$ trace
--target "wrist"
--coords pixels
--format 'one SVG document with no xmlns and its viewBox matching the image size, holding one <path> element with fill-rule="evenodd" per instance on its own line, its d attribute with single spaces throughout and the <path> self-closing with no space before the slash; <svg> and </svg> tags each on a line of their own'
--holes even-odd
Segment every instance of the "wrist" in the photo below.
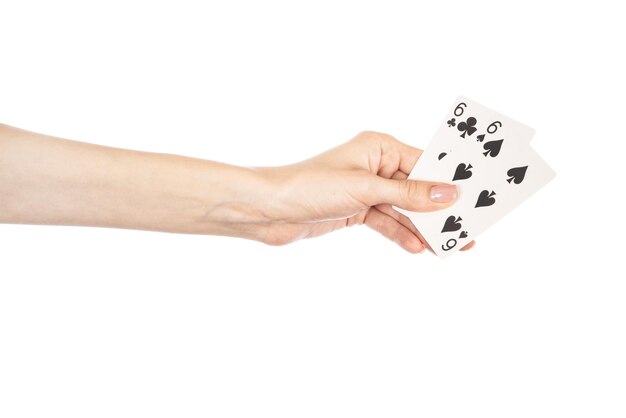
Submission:
<svg viewBox="0 0 626 418">
<path fill-rule="evenodd" d="M 245 238 L 266 242 L 267 229 L 274 220 L 274 206 L 279 188 L 277 180 L 273 173 L 274 169 L 264 168 L 252 168 L 231 166 L 210 162 L 205 174 L 207 177 L 204 186 L 204 203 L 203 208 L 198 214 L 198 227 L 201 233 L 215 234 Z"/>
</svg>

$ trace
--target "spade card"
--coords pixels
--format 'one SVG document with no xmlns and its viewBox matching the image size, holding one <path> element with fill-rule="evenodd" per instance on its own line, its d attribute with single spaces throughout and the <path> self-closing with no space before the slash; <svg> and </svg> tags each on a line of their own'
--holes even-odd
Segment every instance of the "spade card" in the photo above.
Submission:
<svg viewBox="0 0 626 418">
<path fill-rule="evenodd" d="M 441 257 L 446 257 L 461 248 L 552 179 L 555 175 L 552 170 L 530 146 L 530 141 L 534 133 L 533 129 L 464 97 L 459 97 L 455 103 L 427 149 L 423 153 L 410 174 L 409 179 L 455 184 L 459 193 L 457 201 L 447 210 L 425 213 L 411 212 L 396 208 L 410 218 L 434 252 Z"/>
</svg>

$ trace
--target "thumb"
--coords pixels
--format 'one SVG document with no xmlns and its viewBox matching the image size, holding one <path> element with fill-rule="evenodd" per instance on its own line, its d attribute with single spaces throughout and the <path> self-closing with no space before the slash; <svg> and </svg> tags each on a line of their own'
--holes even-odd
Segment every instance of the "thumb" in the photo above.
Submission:
<svg viewBox="0 0 626 418">
<path fill-rule="evenodd" d="M 407 179 L 403 180 L 387 179 L 376 176 L 377 180 L 376 183 L 374 200 L 378 200 L 376 204 L 390 204 L 409 211 L 426 212 L 443 209 L 448 207 L 456 200 L 458 193 L 456 186 L 447 184 L 427 182 Z"/>
</svg>

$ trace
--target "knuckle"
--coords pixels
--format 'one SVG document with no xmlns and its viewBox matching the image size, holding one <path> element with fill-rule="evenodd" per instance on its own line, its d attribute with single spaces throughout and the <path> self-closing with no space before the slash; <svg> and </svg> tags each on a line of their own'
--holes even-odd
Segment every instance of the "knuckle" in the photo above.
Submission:
<svg viewBox="0 0 626 418">
<path fill-rule="evenodd" d="M 285 231 L 284 227 L 277 226 L 273 227 L 269 227 L 265 229 L 262 239 L 260 241 L 267 245 L 272 246 L 283 246 L 293 242 L 295 240 L 289 232 L 291 231 Z"/>
<path fill-rule="evenodd" d="M 421 182 L 409 180 L 402 180 L 401 184 L 403 196 L 401 197 L 407 202 L 408 210 L 414 210 L 418 211 L 427 209 L 429 202 L 425 200 L 425 185 Z"/>
<path fill-rule="evenodd" d="M 367 142 L 370 141 L 387 142 L 391 142 L 396 141 L 394 137 L 388 134 L 380 132 L 368 130 L 364 130 L 359 133 L 355 136 L 355 140 L 363 141 Z"/>
<path fill-rule="evenodd" d="M 355 136 L 353 140 L 359 142 L 366 142 L 370 141 L 372 137 L 375 133 L 374 132 L 365 130 L 360 132 Z"/>
<path fill-rule="evenodd" d="M 391 144 L 396 142 L 396 138 L 391 135 L 385 133 L 377 132 L 376 131 L 375 136 L 379 142 L 381 142 L 385 144 Z"/>
<path fill-rule="evenodd" d="M 412 202 L 416 200 L 420 192 L 418 183 L 414 181 L 406 180 L 401 181 L 404 197 L 407 201 Z"/>
<path fill-rule="evenodd" d="M 270 235 L 266 237 L 265 238 L 263 242 L 268 245 L 271 246 L 283 246 L 288 244 L 292 241 L 286 238 L 274 235 Z"/>
</svg>

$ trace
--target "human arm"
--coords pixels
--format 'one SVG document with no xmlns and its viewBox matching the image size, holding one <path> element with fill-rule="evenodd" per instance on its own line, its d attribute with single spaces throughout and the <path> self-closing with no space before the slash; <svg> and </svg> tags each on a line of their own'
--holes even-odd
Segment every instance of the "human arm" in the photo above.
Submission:
<svg viewBox="0 0 626 418">
<path fill-rule="evenodd" d="M 233 236 L 252 239 L 270 244 L 284 244 L 298 239 L 317 236 L 349 225 L 366 224 L 412 252 L 421 252 L 424 246 L 410 221 L 390 206 L 395 205 L 411 210 L 436 210 L 449 206 L 455 198 L 454 188 L 405 179 L 422 152 L 383 134 L 365 132 L 346 143 L 314 158 L 289 166 L 269 168 L 249 168 L 175 155 L 144 152 L 107 147 L 47 136 L 0 124 L 0 223 L 10 223 L 94 226 Z M 446 193 L 451 200 L 444 203 Z"/>
</svg>

